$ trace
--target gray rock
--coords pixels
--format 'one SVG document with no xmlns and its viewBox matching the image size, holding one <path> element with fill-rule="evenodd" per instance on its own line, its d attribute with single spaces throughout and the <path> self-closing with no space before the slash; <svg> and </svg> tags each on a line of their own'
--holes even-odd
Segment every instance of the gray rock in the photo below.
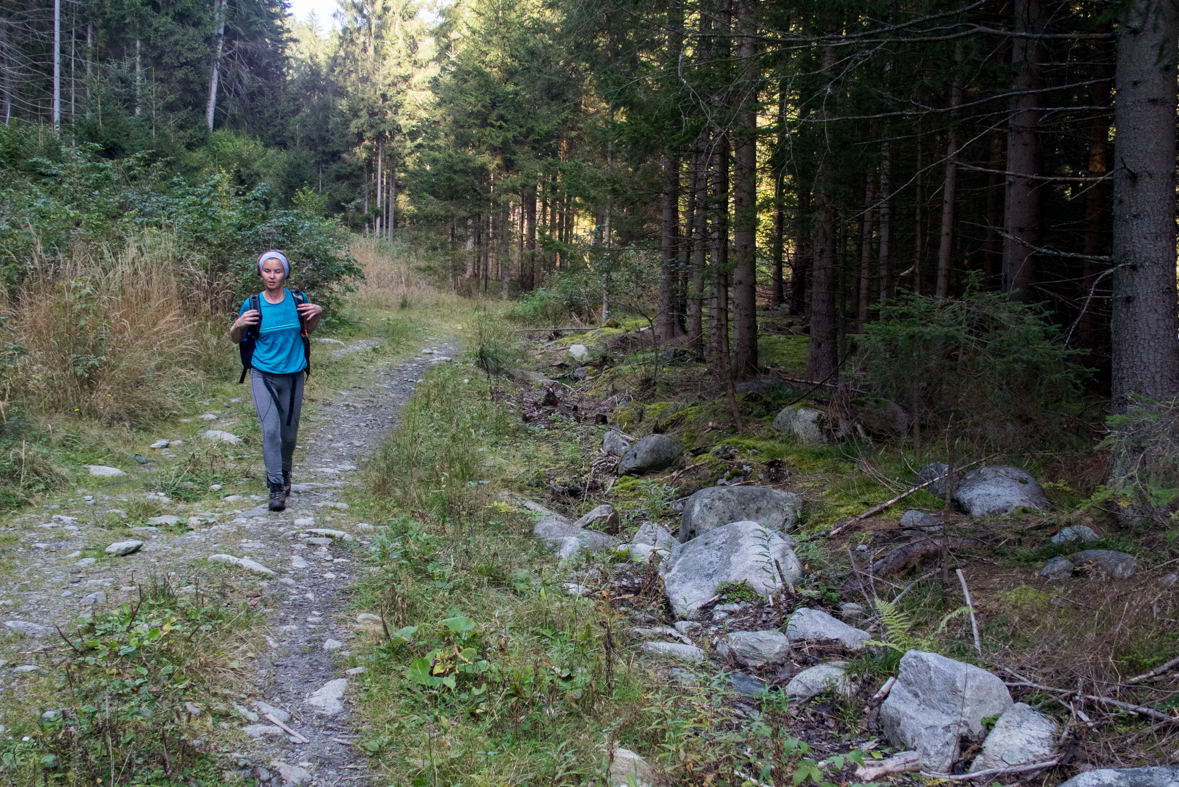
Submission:
<svg viewBox="0 0 1179 787">
<path fill-rule="evenodd" d="M 569 582 L 563 583 L 563 587 L 568 595 L 581 596 L 587 596 L 592 595 L 592 590 L 586 586 L 576 583 Z"/>
<path fill-rule="evenodd" d="M 790 640 L 781 632 L 774 630 L 765 631 L 740 631 L 729 634 L 727 641 L 729 652 L 737 663 L 747 667 L 756 667 L 768 664 L 776 664 L 785 661 L 790 651 Z"/>
<path fill-rule="evenodd" d="M 1053 758 L 1056 752 L 1059 733 L 1059 726 L 1056 721 L 1023 703 L 1016 703 L 1003 713 L 984 742 L 980 753 L 969 768 L 970 773 L 999 768 L 1007 768 L 1047 761 Z"/>
<path fill-rule="evenodd" d="M 214 442 L 223 442 L 236 445 L 242 442 L 240 438 L 228 432 L 220 430 L 207 430 L 202 435 L 203 438 Z"/>
<path fill-rule="evenodd" d="M 618 431 L 614 429 L 610 429 L 606 433 L 603 440 L 603 451 L 609 455 L 620 457 L 626 454 L 630 447 L 630 442 Z"/>
<path fill-rule="evenodd" d="M 867 618 L 867 614 L 864 605 L 854 602 L 843 602 L 839 608 L 839 616 L 841 620 L 849 625 L 854 626 Z"/>
<path fill-rule="evenodd" d="M 270 724 L 250 724 L 241 729 L 251 738 L 256 739 L 260 739 L 267 736 L 273 736 L 275 737 L 287 735 L 280 727 Z"/>
<path fill-rule="evenodd" d="M 588 528 L 610 534 L 617 534 L 621 526 L 621 518 L 612 505 L 604 504 L 595 508 L 577 520 L 574 525 L 580 528 Z"/>
<path fill-rule="evenodd" d="M 772 427 L 776 432 L 792 434 L 803 445 L 826 445 L 830 442 L 827 435 L 828 419 L 826 414 L 818 410 L 801 405 L 795 405 L 782 409 L 772 422 Z"/>
<path fill-rule="evenodd" d="M 973 516 L 1010 515 L 1017 507 L 1046 511 L 1051 508 L 1051 504 L 1039 483 L 1032 476 L 1022 469 L 1010 466 L 984 466 L 971 471 L 960 480 L 954 495 L 955 501 L 965 512 Z"/>
<path fill-rule="evenodd" d="M 685 502 L 679 529 L 679 541 L 686 542 L 699 535 L 722 525 L 738 521 L 750 521 L 759 522 L 771 530 L 784 530 L 794 526 L 797 522 L 802 499 L 796 494 L 763 487 L 740 486 L 736 487 L 711 487 L 697 491 Z"/>
<path fill-rule="evenodd" d="M 137 540 L 126 540 L 115 542 L 109 545 L 104 549 L 105 553 L 117 556 L 124 556 L 132 554 L 138 551 L 142 548 L 144 542 Z"/>
<path fill-rule="evenodd" d="M 270 765 L 278 774 L 284 783 L 284 787 L 291 784 L 295 787 L 311 782 L 312 778 L 311 773 L 302 767 L 288 764 L 279 760 L 272 760 Z"/>
<path fill-rule="evenodd" d="M 93 565 L 97 562 L 97 558 L 86 557 L 88 558 L 81 558 L 75 563 L 75 567 L 80 568 L 87 567 Z"/>
<path fill-rule="evenodd" d="M 20 621 L 8 621 L 4 624 L 7 629 L 13 632 L 21 635 L 39 638 L 52 635 L 56 633 L 54 628 L 35 623 Z"/>
<path fill-rule="evenodd" d="M 104 477 L 125 477 L 127 473 L 117 468 L 100 465 L 84 465 L 91 476 Z"/>
<path fill-rule="evenodd" d="M 684 544 L 662 567 L 666 593 L 676 616 L 683 618 L 692 618 L 701 605 L 716 595 L 717 587 L 726 582 L 745 582 L 760 594 L 774 593 L 782 588 L 782 581 L 773 562 L 780 564 L 786 582 L 793 583 L 802 575 L 802 565 L 791 548 L 793 540 L 754 522 L 736 522 L 716 528 Z"/>
<path fill-rule="evenodd" d="M 1087 526 L 1083 525 L 1076 525 L 1064 528 L 1051 538 L 1051 542 L 1056 544 L 1074 541 L 1090 542 L 1097 541 L 1101 539 L 1100 535 Z"/>
<path fill-rule="evenodd" d="M 937 479 L 949 472 L 949 468 L 947 464 L 939 462 L 934 462 L 926 465 L 918 472 L 915 486 L 917 485 Z M 934 482 L 925 488 L 929 492 L 938 497 L 945 498 L 947 479 L 943 478 Z"/>
<path fill-rule="evenodd" d="M 797 674 L 789 681 L 784 690 L 787 696 L 808 699 L 819 695 L 833 688 L 840 694 L 849 695 L 852 691 L 851 681 L 846 674 L 846 662 L 836 661 L 818 665 L 802 671 Z"/>
<path fill-rule="evenodd" d="M 943 524 L 941 519 L 928 513 L 913 509 L 905 512 L 901 519 L 900 523 L 903 528 L 916 529 L 928 532 L 932 532 L 940 531 Z"/>
<path fill-rule="evenodd" d="M 631 561 L 647 563 L 655 555 L 655 562 L 659 562 L 669 559 L 679 549 L 680 545 L 670 531 L 656 523 L 646 522 L 639 529 L 629 545 Z"/>
<path fill-rule="evenodd" d="M 1169 588 L 1175 586 L 1179 581 L 1179 573 L 1173 572 L 1163 577 L 1159 582 L 1159 586 L 1163 588 Z"/>
<path fill-rule="evenodd" d="M 1162 766 L 1121 769 L 1101 769 L 1089 771 L 1078 775 L 1064 782 L 1060 787 L 1174 787 L 1179 781 L 1179 766 Z"/>
<path fill-rule="evenodd" d="M 640 439 L 629 449 L 620 462 L 618 475 L 639 475 L 660 471 L 673 465 L 682 455 L 682 448 L 672 439 L 660 434 L 656 434 Z"/>
<path fill-rule="evenodd" d="M 254 712 L 235 702 L 233 704 L 234 710 L 251 722 L 256 723 L 258 722 L 260 718 L 259 714 Z"/>
<path fill-rule="evenodd" d="M 296 555 L 291 558 L 290 564 L 292 569 L 302 569 L 307 568 L 308 564 L 304 558 L 298 555 Z"/>
<path fill-rule="evenodd" d="M 575 361 L 584 362 L 589 356 L 589 350 L 584 344 L 574 344 L 570 346 L 568 351 Z"/>
<path fill-rule="evenodd" d="M 226 554 L 214 554 L 206 558 L 211 562 L 225 563 L 238 566 L 254 572 L 266 575 L 275 575 L 274 571 L 251 559 L 247 558 L 241 558 Z"/>
<path fill-rule="evenodd" d="M 643 758 L 633 751 L 621 748 L 617 748 L 613 751 L 608 772 L 608 786 L 613 787 L 628 787 L 632 784 L 636 787 L 653 787 L 655 780 L 655 775 L 653 769 Z"/>
<path fill-rule="evenodd" d="M 343 643 L 335 639 L 329 638 L 323 644 L 323 650 L 326 652 L 330 652 L 338 650 L 343 647 Z"/>
<path fill-rule="evenodd" d="M 793 613 L 787 622 L 786 635 L 790 640 L 833 639 L 840 640 L 845 647 L 852 649 L 860 648 L 864 642 L 870 639 L 870 635 L 866 632 L 848 625 L 822 611 L 808 608 L 800 608 Z"/>
<path fill-rule="evenodd" d="M 1040 576 L 1052 580 L 1061 580 L 1070 578 L 1075 568 L 1074 564 L 1064 557 L 1058 556 L 1049 560 L 1041 571 Z"/>
<path fill-rule="evenodd" d="M 750 675 L 742 673 L 735 673 L 730 676 L 730 681 L 733 688 L 738 694 L 745 696 L 759 696 L 766 688 L 764 682 Z"/>
<path fill-rule="evenodd" d="M 594 554 L 613 549 L 618 543 L 616 539 L 606 534 L 591 530 L 581 529 L 577 535 L 558 539 L 555 548 L 557 554 L 561 561 L 568 561 L 578 554 L 586 553 Z"/>
<path fill-rule="evenodd" d="M 857 418 L 869 435 L 876 438 L 889 439 L 906 434 L 911 426 L 912 420 L 908 413 L 896 403 L 888 399 L 867 397 L 851 400 Z"/>
<path fill-rule="evenodd" d="M 568 524 L 571 520 L 534 501 L 512 492 L 508 491 L 504 491 L 500 493 L 500 498 L 509 504 L 515 507 L 524 509 L 539 515 L 541 519 L 562 522 Z"/>
<path fill-rule="evenodd" d="M 13 668 L 14 673 L 28 673 L 37 671 L 41 668 L 37 665 L 21 665 Z"/>
<path fill-rule="evenodd" d="M 570 537 L 575 537 L 580 534 L 581 529 L 567 520 L 546 519 L 539 520 L 533 527 L 533 535 L 542 539 L 548 546 L 553 547 L 558 539 Z"/>
<path fill-rule="evenodd" d="M 310 528 L 307 532 L 320 536 L 332 539 L 338 539 L 344 541 L 352 541 L 353 537 L 349 534 L 343 531 L 325 528 Z"/>
<path fill-rule="evenodd" d="M 1110 550 L 1095 549 L 1082 551 L 1069 556 L 1069 560 L 1081 568 L 1089 567 L 1106 576 L 1113 579 L 1124 579 L 1133 576 L 1136 572 L 1136 558 L 1126 553 Z"/>
<path fill-rule="evenodd" d="M 97 591 L 83 596 L 80 603 L 85 606 L 92 606 L 104 604 L 106 601 L 106 594 L 102 591 Z"/>
<path fill-rule="evenodd" d="M 309 696 L 305 703 L 319 709 L 319 712 L 329 715 L 334 715 L 343 711 L 342 699 L 347 685 L 347 678 L 343 678 L 330 681 Z"/>
<path fill-rule="evenodd" d="M 161 515 L 163 516 L 149 517 L 147 521 L 152 525 L 159 526 L 173 526 L 179 524 L 181 521 L 180 517 L 173 515 Z"/>
<path fill-rule="evenodd" d="M 948 773 L 960 752 L 960 739 L 982 740 L 986 733 L 982 719 L 1004 713 L 1013 703 L 1007 688 L 999 678 L 979 668 L 932 653 L 911 650 L 902 658 L 896 683 L 880 709 L 880 723 L 889 740 L 902 748 L 916 750 L 921 756 L 922 770 L 932 773 Z"/>
<path fill-rule="evenodd" d="M 664 642 L 643 642 L 642 649 L 648 652 L 663 655 L 668 655 L 683 660 L 695 662 L 701 662 L 705 660 L 705 654 L 701 649 L 693 645 Z"/>
<path fill-rule="evenodd" d="M 262 715 L 268 714 L 272 715 L 284 724 L 290 722 L 291 715 L 286 711 L 259 700 L 255 700 L 252 704 Z"/>
<path fill-rule="evenodd" d="M 529 371 L 517 368 L 512 368 L 507 371 L 507 376 L 514 381 L 528 385 L 532 385 L 536 383 L 549 384 L 554 382 L 541 373 Z"/>
</svg>

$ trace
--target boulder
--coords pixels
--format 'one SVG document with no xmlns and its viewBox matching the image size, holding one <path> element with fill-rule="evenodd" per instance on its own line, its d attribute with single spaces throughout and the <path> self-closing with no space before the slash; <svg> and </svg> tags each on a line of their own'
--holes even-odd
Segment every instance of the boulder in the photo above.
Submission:
<svg viewBox="0 0 1179 787">
<path fill-rule="evenodd" d="M 908 413 L 896 403 L 888 399 L 869 397 L 853 399 L 851 403 L 859 422 L 870 436 L 879 439 L 890 439 L 904 435 L 910 430 L 912 420 Z"/>
<path fill-rule="evenodd" d="M 900 523 L 903 528 L 914 529 L 918 529 L 927 532 L 940 532 L 942 525 L 942 520 L 938 517 L 922 511 L 916 510 L 908 510 L 902 517 Z"/>
<path fill-rule="evenodd" d="M 880 723 L 888 739 L 896 746 L 917 751 L 921 758 L 922 770 L 931 773 L 949 773 L 954 761 L 960 756 L 960 739 L 982 740 L 987 732 L 981 720 L 1004 713 L 1014 703 L 1003 681 L 985 670 L 932 653 L 911 650 L 902 657 L 896 683 L 880 708 Z"/>
<path fill-rule="evenodd" d="M 609 455 L 619 457 L 624 456 L 630 449 L 630 443 L 617 429 L 609 429 L 606 433 L 603 439 L 603 451 Z"/>
<path fill-rule="evenodd" d="M 766 631 L 741 631 L 730 633 L 727 639 L 728 651 L 737 663 L 747 667 L 756 667 L 768 664 L 775 664 L 785 661 L 790 651 L 790 641 L 781 632 L 774 630 Z"/>
<path fill-rule="evenodd" d="M 555 551 L 562 561 L 567 560 L 581 552 L 595 553 L 613 548 L 617 542 L 613 537 L 597 531 L 587 530 L 569 522 L 546 519 L 537 523 L 533 529 L 533 534 L 541 538 L 547 547 Z"/>
<path fill-rule="evenodd" d="M 650 765 L 640 756 L 636 753 L 627 749 L 618 748 L 613 751 L 610 761 L 608 776 L 608 787 L 628 787 L 633 783 L 634 787 L 652 787 L 655 783 L 655 774 Z"/>
<path fill-rule="evenodd" d="M 1062 529 L 1050 539 L 1052 543 L 1057 544 L 1075 541 L 1088 542 L 1099 541 L 1102 537 L 1086 525 L 1074 525 Z"/>
<path fill-rule="evenodd" d="M 794 541 L 755 522 L 743 521 L 721 526 L 693 539 L 676 551 L 661 569 L 668 598 L 677 617 L 688 618 L 694 616 L 700 606 L 715 596 L 717 588 L 725 582 L 745 582 L 762 595 L 781 590 L 783 581 L 775 567 L 775 560 L 780 566 L 786 582 L 793 583 L 802 575 L 802 565 L 791 548 Z"/>
<path fill-rule="evenodd" d="M 1011 466 L 984 466 L 970 472 L 960 480 L 954 495 L 955 502 L 967 513 L 974 516 L 1010 515 L 1017 507 L 1046 511 L 1051 508 L 1051 504 L 1039 483 L 1024 470 Z"/>
<path fill-rule="evenodd" d="M 705 660 L 705 654 L 701 649 L 693 645 L 677 643 L 661 642 L 645 642 L 642 646 L 642 650 L 661 655 L 668 655 L 683 660 L 695 662 L 701 662 Z"/>
<path fill-rule="evenodd" d="M 1060 787 L 1173 787 L 1179 780 L 1179 766 L 1169 766 L 1116 769 L 1098 769 L 1079 774 L 1063 783 Z"/>
<path fill-rule="evenodd" d="M 855 628 L 844 623 L 825 612 L 804 607 L 796 610 L 787 622 L 786 635 L 789 640 L 836 639 L 849 649 L 856 649 L 872 637 L 866 632 Z"/>
<path fill-rule="evenodd" d="M 839 611 L 839 617 L 843 622 L 853 626 L 863 621 L 867 618 L 867 614 L 864 605 L 856 602 L 845 602 L 840 604 Z"/>
<path fill-rule="evenodd" d="M 1003 713 L 984 742 L 981 750 L 968 771 L 974 773 L 985 770 L 1007 768 L 1047 761 L 1053 758 L 1056 752 L 1059 735 L 1059 726 L 1056 721 L 1023 703 L 1015 703 Z"/>
<path fill-rule="evenodd" d="M 1126 553 L 1110 550 L 1095 549 L 1082 551 L 1069 556 L 1069 560 L 1074 564 L 1082 568 L 1089 568 L 1112 579 L 1124 579 L 1133 576 L 1136 572 L 1136 558 Z"/>
<path fill-rule="evenodd" d="M 657 434 L 642 438 L 632 446 L 623 457 L 619 466 L 619 475 L 640 475 L 659 471 L 671 466 L 680 458 L 683 452 L 678 443 L 664 435 Z"/>
<path fill-rule="evenodd" d="M 129 555 L 138 551 L 142 548 L 144 542 L 137 540 L 125 540 L 112 543 L 105 548 L 105 553 L 117 556 L 124 556 Z"/>
<path fill-rule="evenodd" d="M 739 521 L 756 521 L 771 530 L 785 530 L 797 524 L 802 499 L 795 494 L 769 488 L 752 486 L 732 487 L 712 487 L 700 490 L 690 496 L 684 505 L 679 530 L 679 541 L 686 542 L 721 525 Z"/>
<path fill-rule="evenodd" d="M 654 553 L 657 562 L 670 558 L 681 545 L 675 538 L 670 531 L 656 523 L 648 522 L 642 525 L 632 540 L 629 548 L 631 560 L 637 562 L 648 562 Z"/>
<path fill-rule="evenodd" d="M 1075 568 L 1074 564 L 1064 557 L 1058 556 L 1049 560 L 1041 571 L 1040 576 L 1050 580 L 1060 580 L 1067 579 L 1071 577 Z"/>
<path fill-rule="evenodd" d="M 947 479 L 941 477 L 948 473 L 949 469 L 948 464 L 937 462 L 933 462 L 924 466 L 918 473 L 915 485 L 919 485 L 926 482 L 933 481 L 929 486 L 924 488 L 935 496 L 944 498 L 946 490 Z"/>
<path fill-rule="evenodd" d="M 826 663 L 801 671 L 790 680 L 784 690 L 787 696 L 807 699 L 819 695 L 832 688 L 842 695 L 851 695 L 853 687 L 850 680 L 846 674 L 846 662 L 838 661 Z"/>
<path fill-rule="evenodd" d="M 750 675 L 742 673 L 735 673 L 730 676 L 730 682 L 734 691 L 743 696 L 747 696 L 756 697 L 765 691 L 766 687 L 764 682 Z"/>
<path fill-rule="evenodd" d="M 583 362 L 589 358 L 589 350 L 584 344 L 574 344 L 570 346 L 568 351 L 570 355 L 575 361 Z"/>
<path fill-rule="evenodd" d="M 773 421 L 772 426 L 776 432 L 792 434 L 799 442 L 805 445 L 823 446 L 829 443 L 827 434 L 828 428 L 828 419 L 825 413 L 815 409 L 799 405 L 787 407 L 780 411 Z"/>
<path fill-rule="evenodd" d="M 580 528 L 588 528 L 598 531 L 611 534 L 618 534 L 621 524 L 621 518 L 612 505 L 604 504 L 595 508 L 577 520 L 573 526 Z"/>
</svg>

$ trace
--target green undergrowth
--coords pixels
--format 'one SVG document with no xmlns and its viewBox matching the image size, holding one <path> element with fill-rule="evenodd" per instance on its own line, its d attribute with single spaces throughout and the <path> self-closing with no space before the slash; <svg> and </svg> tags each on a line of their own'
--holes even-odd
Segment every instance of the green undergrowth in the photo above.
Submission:
<svg viewBox="0 0 1179 787">
<path fill-rule="evenodd" d="M 0 741 L 0 781 L 17 787 L 56 784 L 154 785 L 165 787 L 222 782 L 222 722 L 236 722 L 231 702 L 219 697 L 232 693 L 243 661 L 250 656 L 251 633 L 259 620 L 230 585 L 223 583 L 211 587 L 156 578 L 139 587 L 138 599 L 63 628 L 64 637 L 42 652 L 39 669 L 28 676 L 19 695 L 9 697 L 4 718 L 7 733 Z"/>
</svg>

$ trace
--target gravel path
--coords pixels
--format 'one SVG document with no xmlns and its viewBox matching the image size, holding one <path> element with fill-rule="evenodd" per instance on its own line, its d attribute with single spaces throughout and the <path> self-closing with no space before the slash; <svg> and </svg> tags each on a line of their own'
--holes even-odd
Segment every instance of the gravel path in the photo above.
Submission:
<svg viewBox="0 0 1179 787">
<path fill-rule="evenodd" d="M 136 552 L 108 559 L 81 558 L 82 547 L 102 541 L 101 523 L 125 501 L 145 493 L 130 488 L 135 476 L 94 482 L 101 492 L 78 491 L 81 497 L 18 518 L 6 532 L 16 544 L 0 549 L 14 582 L 0 591 L 0 618 L 7 625 L 0 633 L 0 732 L 6 696 L 18 686 L 28 666 L 45 666 L 34 641 L 49 645 L 52 629 L 37 629 L 40 624 L 60 623 L 65 630 L 76 615 L 94 607 L 116 606 L 137 592 L 135 584 L 151 575 L 200 576 L 213 562 L 222 562 L 258 594 L 257 608 L 266 615 L 268 627 L 252 661 L 246 686 L 234 701 L 242 734 L 230 733 L 234 758 L 253 779 L 270 787 L 291 784 L 370 787 L 365 758 L 351 745 L 356 734 L 350 720 L 347 682 L 351 677 L 341 665 L 358 630 L 374 624 L 349 613 L 348 590 L 364 567 L 360 553 L 378 528 L 357 520 L 341 499 L 349 485 L 358 482 L 362 462 L 378 445 L 426 369 L 458 350 L 453 344 L 435 343 L 409 362 L 362 365 L 349 388 L 316 403 L 314 416 L 304 418 L 295 460 L 295 486 L 286 512 L 270 514 L 261 495 L 227 497 L 214 506 L 206 502 L 186 505 L 156 497 L 188 527 L 135 528 L 135 539 L 144 543 Z M 259 504 L 243 511 L 242 502 Z M 373 346 L 364 339 L 357 350 Z"/>
</svg>

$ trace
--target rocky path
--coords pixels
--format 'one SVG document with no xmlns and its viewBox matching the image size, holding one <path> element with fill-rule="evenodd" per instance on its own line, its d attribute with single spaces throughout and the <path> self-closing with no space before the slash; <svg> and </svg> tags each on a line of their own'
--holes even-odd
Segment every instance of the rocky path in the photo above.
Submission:
<svg viewBox="0 0 1179 787">
<path fill-rule="evenodd" d="M 269 513 L 262 495 L 230 494 L 214 503 L 180 504 L 135 484 L 134 476 L 94 482 L 98 491 L 78 490 L 79 496 L 21 517 L 0 533 L 13 546 L 3 549 L 12 582 L 0 592 L 0 708 L 0 726 L 7 702 L 25 674 L 47 666 L 55 622 L 67 630 L 75 616 L 95 607 L 115 606 L 132 597 L 149 575 L 173 577 L 184 593 L 191 578 L 217 569 L 230 571 L 238 588 L 247 588 L 268 624 L 254 652 L 245 685 L 232 701 L 240 732 L 223 721 L 218 737 L 246 777 L 267 785 L 369 786 L 364 757 L 354 747 L 356 732 L 350 720 L 347 683 L 357 669 L 345 670 L 350 641 L 360 629 L 380 621 L 349 610 L 348 590 L 364 567 L 361 553 L 379 526 L 357 520 L 344 500 L 349 486 L 359 483 L 364 458 L 376 448 L 426 370 L 457 350 L 452 344 L 432 343 L 413 360 L 360 365 L 349 386 L 315 403 L 302 425 L 292 496 L 284 513 Z M 131 528 L 142 545 L 126 555 L 82 557 L 107 541 L 102 528 L 132 500 L 147 496 L 168 511 L 157 524 Z M 258 429 L 247 417 L 248 400 L 238 404 L 238 430 Z M 341 357 L 373 346 L 370 341 L 333 349 Z"/>
</svg>

